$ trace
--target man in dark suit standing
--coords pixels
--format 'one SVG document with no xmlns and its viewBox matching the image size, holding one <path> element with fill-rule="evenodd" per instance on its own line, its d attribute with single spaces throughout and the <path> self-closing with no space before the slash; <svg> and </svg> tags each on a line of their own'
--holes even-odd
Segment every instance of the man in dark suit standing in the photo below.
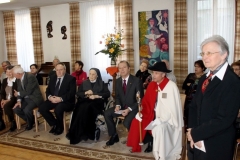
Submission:
<svg viewBox="0 0 240 160">
<path fill-rule="evenodd" d="M 67 73 L 66 72 L 66 66 L 62 63 L 58 63 L 55 68 L 57 74 L 50 77 L 50 81 L 46 90 L 46 94 L 47 100 L 39 107 L 39 111 L 46 120 L 51 127 L 52 125 L 52 129 L 48 132 L 55 135 L 59 135 L 62 134 L 63 130 L 63 115 L 65 111 L 68 112 L 72 110 L 73 110 L 75 103 L 76 83 L 76 79 L 72 76 Z M 54 111 L 56 116 L 56 119 L 50 111 L 50 110 L 55 109 Z"/>
<path fill-rule="evenodd" d="M 33 126 L 34 122 L 33 109 L 38 106 L 43 102 L 43 98 L 41 93 L 40 90 L 37 80 L 34 75 L 24 72 L 22 68 L 19 66 L 15 66 L 13 69 L 13 74 L 15 78 L 16 76 L 18 89 L 17 92 L 15 89 L 14 94 L 14 96 L 17 97 L 17 102 L 13 108 L 14 112 L 25 121 L 27 122 L 27 127 L 24 129 L 27 130 L 31 130 Z"/>
<path fill-rule="evenodd" d="M 191 146 L 188 150 L 188 156 L 190 160 L 233 160 L 234 147 L 236 139 L 235 121 L 237 116 L 240 104 L 239 98 L 240 92 L 240 86 L 239 79 L 232 70 L 227 61 L 229 53 L 229 46 L 223 37 L 216 35 L 203 41 L 201 45 L 201 54 L 204 64 L 209 70 L 209 72 L 201 77 L 196 93 L 189 108 L 189 115 L 187 136 Z M 195 147 L 202 147 L 204 146 L 207 152 L 203 152 Z"/>
<path fill-rule="evenodd" d="M 119 139 L 118 135 L 116 131 L 116 127 L 113 119 L 114 117 L 123 116 L 125 117 L 123 124 L 128 130 L 129 130 L 132 120 L 135 116 L 138 111 L 138 104 L 136 99 L 136 95 L 139 91 L 141 99 L 143 96 L 143 87 L 142 83 L 140 79 L 130 74 L 130 66 L 128 62 L 126 61 L 121 61 L 118 65 L 119 72 L 121 77 L 116 80 L 116 92 L 115 90 L 116 96 L 115 107 L 113 107 L 105 111 L 104 116 L 107 125 L 108 131 L 109 136 L 111 136 L 110 140 L 106 142 L 106 145 L 109 146 L 119 141 Z M 121 114 L 117 113 L 118 112 L 119 112 L 122 111 Z"/>
</svg>

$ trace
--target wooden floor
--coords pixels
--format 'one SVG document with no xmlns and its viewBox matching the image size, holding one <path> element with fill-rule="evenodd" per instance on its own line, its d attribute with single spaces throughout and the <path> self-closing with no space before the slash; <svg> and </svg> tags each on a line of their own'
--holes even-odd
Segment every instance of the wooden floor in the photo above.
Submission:
<svg viewBox="0 0 240 160">
<path fill-rule="evenodd" d="M 0 144 L 0 159 L 3 160 L 45 160 L 46 158 L 52 160 L 80 160 L 76 158 L 71 158 L 64 156 L 53 154 L 45 153 L 37 151 L 27 150 L 29 149 L 24 149 L 16 147 L 9 146 Z"/>
</svg>

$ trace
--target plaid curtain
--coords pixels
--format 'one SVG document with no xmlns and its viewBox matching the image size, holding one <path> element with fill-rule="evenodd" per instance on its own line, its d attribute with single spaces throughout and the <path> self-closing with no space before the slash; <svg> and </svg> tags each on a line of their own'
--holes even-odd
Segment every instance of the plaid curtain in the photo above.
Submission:
<svg viewBox="0 0 240 160">
<path fill-rule="evenodd" d="M 70 26 L 71 48 L 71 57 L 72 71 L 76 70 L 74 69 L 75 61 L 80 60 L 81 56 L 80 51 L 80 20 L 79 7 L 79 3 L 71 3 L 69 4 L 70 8 Z"/>
<path fill-rule="evenodd" d="M 10 61 L 12 65 L 16 65 L 18 64 L 17 55 L 16 43 L 15 24 L 15 15 L 14 11 L 4 11 L 3 13 L 4 23 L 4 27 L 6 39 L 7 55 L 8 60 Z"/>
<path fill-rule="evenodd" d="M 234 57 L 234 61 L 236 61 L 240 60 L 240 23 L 239 18 L 240 20 L 240 0 L 236 0 L 235 4 L 236 3 L 235 7 L 236 5 L 235 16 L 236 16 L 235 19 L 235 37 L 234 52 L 235 50 Z"/>
<path fill-rule="evenodd" d="M 175 4 L 174 25 L 174 73 L 176 77 L 177 81 L 177 84 L 181 92 L 182 85 L 188 73 L 188 66 L 187 68 L 188 62 L 188 53 L 187 26 L 187 5 L 186 0 L 175 0 Z"/>
<path fill-rule="evenodd" d="M 44 64 L 43 50 L 42 43 L 41 28 L 40 13 L 40 9 L 38 8 L 31 8 L 30 11 L 31 21 L 32 31 L 33 41 L 34 55 L 34 59 L 36 64 L 40 67 L 43 62 Z"/>
<path fill-rule="evenodd" d="M 123 36 L 124 38 L 122 42 L 124 44 L 124 48 L 127 49 L 129 49 L 122 54 L 122 55 L 117 58 L 117 62 L 121 61 L 122 60 L 127 60 L 129 63 L 132 69 L 131 70 L 132 74 L 134 74 L 134 61 L 133 42 L 133 32 L 132 7 L 132 0 L 114 0 L 115 18 L 115 25 L 118 30 L 123 29 Z"/>
</svg>

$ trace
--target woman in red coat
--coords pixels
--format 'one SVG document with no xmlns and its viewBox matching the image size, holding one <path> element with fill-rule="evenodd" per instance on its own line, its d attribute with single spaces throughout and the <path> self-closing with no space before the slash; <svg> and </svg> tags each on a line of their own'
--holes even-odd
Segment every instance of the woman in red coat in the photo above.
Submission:
<svg viewBox="0 0 240 160">
<path fill-rule="evenodd" d="M 82 70 L 84 65 L 82 61 L 76 61 L 75 64 L 75 73 L 74 71 L 71 75 L 76 78 L 76 85 L 79 87 L 82 83 L 83 81 L 87 79 L 87 75 L 86 72 L 85 72 Z"/>
</svg>

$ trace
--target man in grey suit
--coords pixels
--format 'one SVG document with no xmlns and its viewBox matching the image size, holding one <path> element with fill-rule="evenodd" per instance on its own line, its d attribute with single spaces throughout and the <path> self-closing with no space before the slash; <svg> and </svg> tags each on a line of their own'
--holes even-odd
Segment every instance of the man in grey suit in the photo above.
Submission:
<svg viewBox="0 0 240 160">
<path fill-rule="evenodd" d="M 118 135 L 116 131 L 116 127 L 113 119 L 114 117 L 123 116 L 125 117 L 123 124 L 129 131 L 129 129 L 132 121 L 138 111 L 138 104 L 136 99 L 136 95 L 139 91 L 141 99 L 143 96 L 143 87 L 142 83 L 140 79 L 130 74 L 130 66 L 128 62 L 126 61 L 121 61 L 118 65 L 119 72 L 121 77 L 116 80 L 116 92 L 115 90 L 116 96 L 115 107 L 109 108 L 109 109 L 105 111 L 104 116 L 108 129 L 108 133 L 110 137 L 111 136 L 110 140 L 106 142 L 106 145 L 109 146 L 119 141 L 119 139 Z M 121 114 L 118 113 L 121 112 Z"/>
<path fill-rule="evenodd" d="M 18 91 L 14 90 L 14 96 L 17 97 L 17 102 L 13 108 L 14 112 L 25 121 L 27 122 L 27 127 L 24 129 L 27 130 L 31 130 L 33 126 L 34 122 L 33 109 L 38 106 L 43 102 L 43 98 L 39 87 L 38 82 L 35 76 L 29 73 L 24 72 L 23 70 L 24 69 L 19 66 L 15 66 L 13 69 L 13 74 L 15 78 L 16 76 L 17 81 Z"/>
</svg>

